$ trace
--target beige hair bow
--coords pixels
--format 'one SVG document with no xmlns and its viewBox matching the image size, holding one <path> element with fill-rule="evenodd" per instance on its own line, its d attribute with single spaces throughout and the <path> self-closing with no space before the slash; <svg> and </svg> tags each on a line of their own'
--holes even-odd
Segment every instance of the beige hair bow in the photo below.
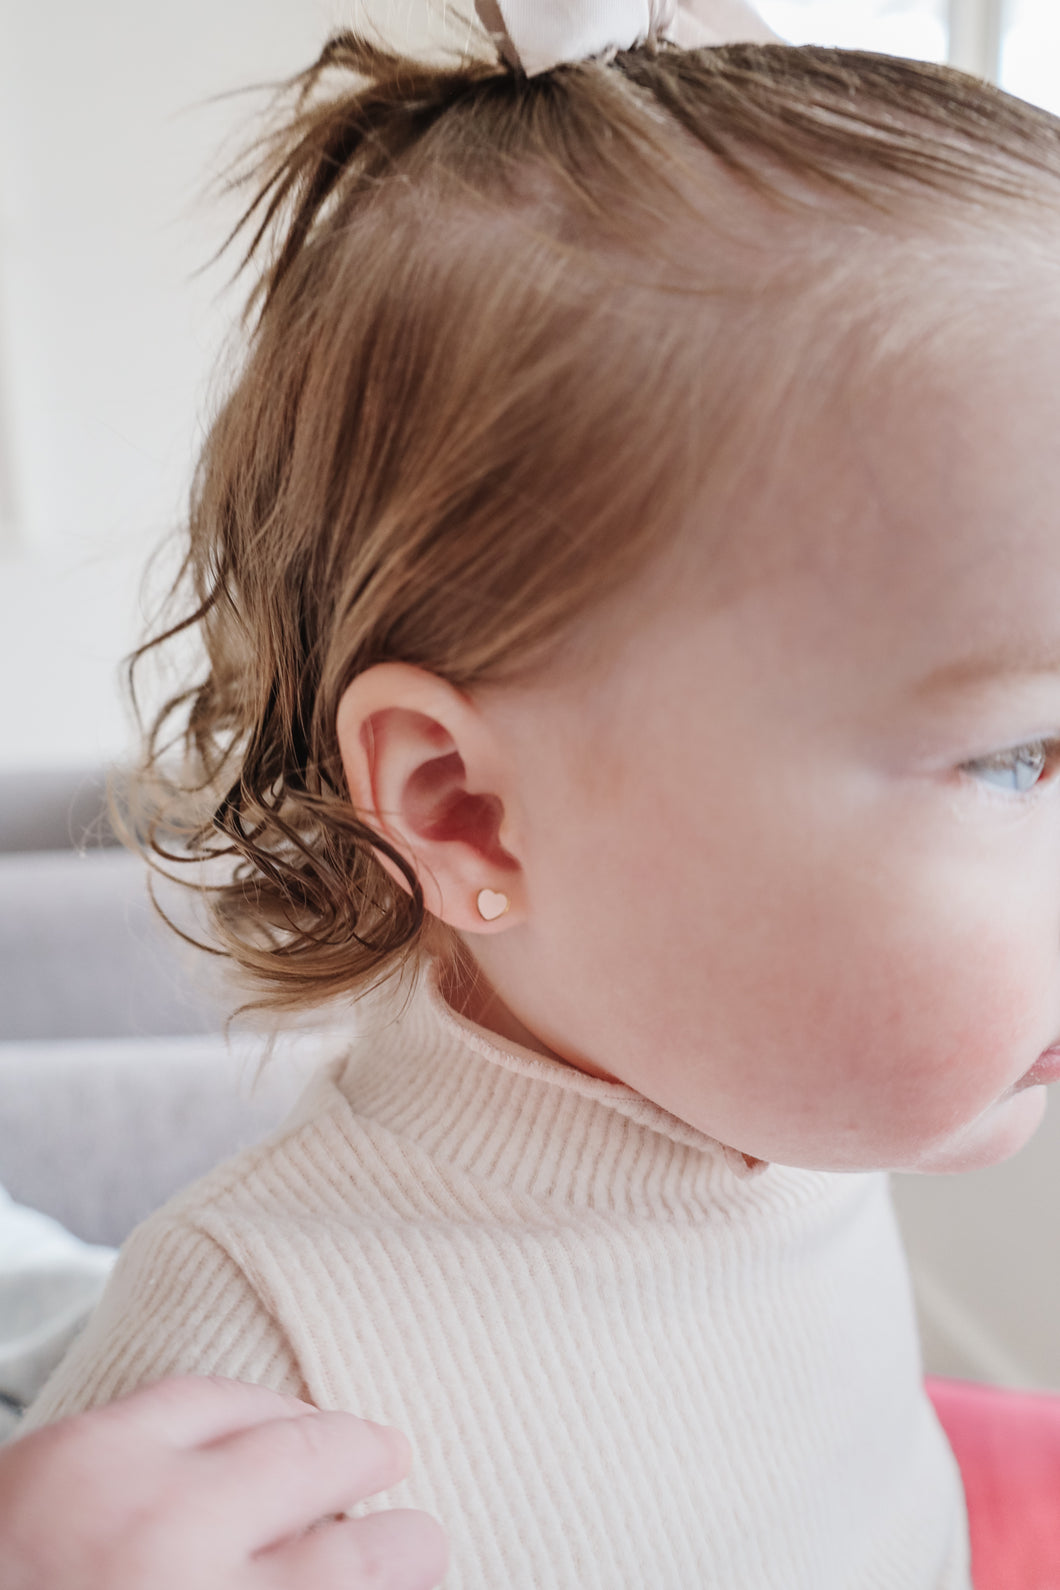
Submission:
<svg viewBox="0 0 1060 1590">
<path fill-rule="evenodd" d="M 743 0 L 713 0 L 688 8 L 674 0 L 476 0 L 476 9 L 482 23 L 495 38 L 506 59 L 532 77 L 559 64 L 632 47 L 649 39 L 667 38 L 687 49 L 739 39 L 766 42 L 778 38 Z"/>
</svg>

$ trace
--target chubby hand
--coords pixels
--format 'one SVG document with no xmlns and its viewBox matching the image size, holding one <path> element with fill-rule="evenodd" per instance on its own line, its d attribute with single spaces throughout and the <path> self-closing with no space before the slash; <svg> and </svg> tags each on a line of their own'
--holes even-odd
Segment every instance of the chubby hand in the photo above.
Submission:
<svg viewBox="0 0 1060 1590">
<path fill-rule="evenodd" d="M 120 1401 L 42 1429 L 0 1450 L 0 1576 L 5 1590 L 279 1590 L 431 1590 L 445 1572 L 447 1550 L 441 1527 L 428 1515 L 412 1511 L 379 1512 L 354 1521 L 336 1517 L 357 1502 L 398 1482 L 411 1466 L 409 1443 L 399 1432 L 345 1414 L 321 1412 L 295 1399 L 233 1381 L 189 1378 L 161 1381 Z"/>
<path fill-rule="evenodd" d="M 680 0 L 675 35 L 677 42 L 687 48 L 741 41 L 756 42 L 782 42 L 761 18 L 753 6 L 742 0 Z"/>
</svg>

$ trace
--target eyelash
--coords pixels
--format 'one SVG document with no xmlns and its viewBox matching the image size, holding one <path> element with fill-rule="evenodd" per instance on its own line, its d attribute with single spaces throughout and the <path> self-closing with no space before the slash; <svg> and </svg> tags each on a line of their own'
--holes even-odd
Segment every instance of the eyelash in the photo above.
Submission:
<svg viewBox="0 0 1060 1590">
<path fill-rule="evenodd" d="M 975 778 L 983 778 L 984 772 L 1013 773 L 1017 776 L 1021 765 L 1031 771 L 1037 767 L 1037 774 L 1030 783 L 1021 786 L 1017 784 L 1006 790 L 1006 786 L 983 779 L 993 788 L 1017 795 L 1028 795 L 1055 776 L 1060 766 L 1060 739 L 1040 738 L 986 757 L 978 758 L 963 764 L 960 770 Z"/>
</svg>

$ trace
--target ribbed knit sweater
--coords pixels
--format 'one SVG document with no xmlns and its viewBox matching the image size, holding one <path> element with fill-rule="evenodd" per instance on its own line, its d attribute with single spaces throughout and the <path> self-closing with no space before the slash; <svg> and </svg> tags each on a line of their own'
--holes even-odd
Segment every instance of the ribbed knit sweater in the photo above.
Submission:
<svg viewBox="0 0 1060 1590">
<path fill-rule="evenodd" d="M 169 1372 L 210 1372 L 256 1381 L 405 1429 L 417 1459 L 411 1478 L 367 1506 L 423 1506 L 447 1525 L 453 1554 L 446 1590 L 970 1590 L 966 1523 L 958 1469 L 924 1392 L 907 1272 L 884 1175 L 823 1173 L 750 1163 L 621 1085 L 598 1080 L 486 1032 L 445 1003 L 438 962 L 429 962 L 406 1009 L 378 1001 L 353 1039 L 324 1067 L 283 1129 L 181 1194 L 130 1237 L 95 1316 L 28 1416 L 32 1425 L 93 1405 Z"/>
</svg>

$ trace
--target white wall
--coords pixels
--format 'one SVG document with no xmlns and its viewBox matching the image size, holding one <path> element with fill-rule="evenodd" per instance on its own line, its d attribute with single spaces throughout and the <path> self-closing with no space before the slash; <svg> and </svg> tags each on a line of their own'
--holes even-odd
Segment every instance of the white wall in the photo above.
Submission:
<svg viewBox="0 0 1060 1590">
<path fill-rule="evenodd" d="M 1001 83 L 1008 91 L 1041 104 L 1056 114 L 1060 114 L 1060 7 L 1055 0 L 1007 0 L 1002 48 Z"/>
<path fill-rule="evenodd" d="M 146 555 L 180 516 L 206 405 L 207 376 L 233 306 L 220 300 L 224 270 L 196 274 L 221 242 L 232 210 L 203 195 L 207 179 L 220 168 L 219 149 L 245 121 L 252 104 L 206 104 L 211 95 L 284 76 L 310 62 L 334 23 L 359 19 L 367 8 L 336 0 L 184 0 L 177 6 L 130 0 L 0 0 L 0 768 L 75 764 L 119 753 L 128 738 L 115 679 L 117 664 L 139 633 L 136 587 Z M 388 32 L 406 39 L 424 26 L 418 0 L 393 0 L 385 8 Z"/>
<path fill-rule="evenodd" d="M 949 0 L 756 0 L 764 19 L 785 39 L 793 44 L 816 43 L 847 48 L 856 48 L 944 61 L 947 51 L 946 17 Z"/>
</svg>

